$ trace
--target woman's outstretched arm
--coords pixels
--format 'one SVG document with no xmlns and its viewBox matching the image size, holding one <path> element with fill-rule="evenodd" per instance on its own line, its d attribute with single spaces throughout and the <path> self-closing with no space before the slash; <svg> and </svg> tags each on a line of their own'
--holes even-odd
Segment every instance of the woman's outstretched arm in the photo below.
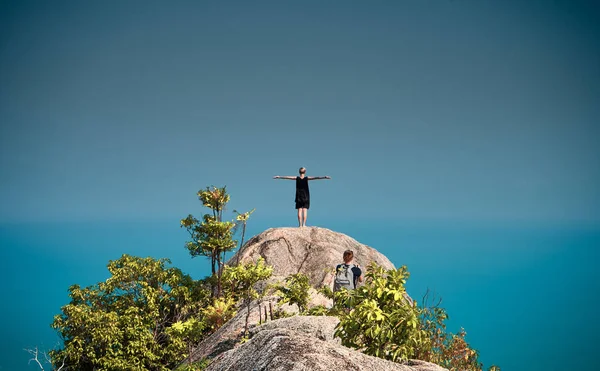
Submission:
<svg viewBox="0 0 600 371">
<path fill-rule="evenodd" d="M 274 176 L 273 179 L 281 179 L 290 180 L 294 180 L 297 178 L 294 176 Z"/>
</svg>

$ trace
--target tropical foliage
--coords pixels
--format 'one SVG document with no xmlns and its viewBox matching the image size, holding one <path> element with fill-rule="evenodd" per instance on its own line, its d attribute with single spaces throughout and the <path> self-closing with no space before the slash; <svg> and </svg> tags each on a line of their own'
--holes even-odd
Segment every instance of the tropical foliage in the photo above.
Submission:
<svg viewBox="0 0 600 371">
<path fill-rule="evenodd" d="M 186 247 L 189 251 L 192 257 L 199 256 L 205 256 L 210 259 L 211 265 L 211 272 L 215 280 L 211 281 L 213 288 L 213 294 L 219 298 L 221 295 L 222 271 L 225 259 L 225 254 L 233 249 L 237 246 L 237 242 L 234 238 L 236 227 L 241 224 L 243 227 L 243 234 L 245 234 L 246 223 L 250 215 L 255 210 L 245 213 L 240 213 L 236 211 L 237 216 L 235 221 L 223 221 L 223 214 L 227 204 L 230 200 L 230 196 L 227 192 L 225 187 L 219 188 L 214 186 L 198 191 L 197 195 L 203 206 L 211 210 L 211 212 L 204 215 L 200 221 L 191 214 L 180 221 L 181 227 L 186 229 L 190 236 L 191 240 L 186 243 Z"/>
<path fill-rule="evenodd" d="M 309 300 L 309 292 L 310 286 L 308 277 L 301 273 L 293 274 L 285 278 L 285 284 L 278 284 L 272 285 L 279 299 L 279 303 L 284 304 L 297 305 L 301 315 L 306 313 Z"/>
<path fill-rule="evenodd" d="M 242 227 L 242 231 L 240 245 L 240 251 L 244 244 L 244 239 L 246 230 L 247 222 L 250 216 L 255 210 L 256 209 L 253 209 L 249 211 L 244 213 L 241 213 L 236 210 L 233 212 L 237 214 L 236 218 L 237 226 L 241 225 Z M 235 264 L 239 263 L 239 256 L 242 254 L 238 254 L 238 259 Z"/>
<path fill-rule="evenodd" d="M 197 194 L 203 205 L 212 211 L 199 220 L 190 215 L 181 221 L 181 225 L 189 232 L 191 239 L 186 245 L 192 256 L 207 256 L 211 261 L 212 275 L 197 282 L 177 269 L 166 267 L 170 260 L 137 257 L 125 255 L 107 265 L 111 276 L 106 281 L 84 288 L 74 285 L 69 288 L 70 303 L 62 307 L 52 324 L 63 340 L 62 348 L 50 352 L 50 359 L 57 370 L 149 370 L 153 371 L 180 370 L 203 370 L 210 362 L 205 359 L 194 362 L 188 357 L 196 344 L 235 316 L 240 306 L 246 309 L 244 336 L 248 335 L 251 302 L 264 296 L 269 287 L 260 283 L 272 277 L 273 269 L 265 264 L 264 259 L 231 266 L 224 265 L 225 254 L 238 244 L 233 238 L 237 227 L 242 226 L 242 246 L 247 220 L 253 211 L 238 214 L 234 221 L 223 221 L 223 213 L 230 197 L 224 188 L 208 187 Z M 372 263 L 367 269 L 365 283 L 353 290 L 333 293 L 330 287 L 321 287 L 318 291 L 334 301 L 333 307 L 317 306 L 309 308 L 309 277 L 300 273 L 290 275 L 282 282 L 272 286 L 281 304 L 297 305 L 300 314 L 335 315 L 341 319 L 334 333 L 344 345 L 355 348 L 367 354 L 398 362 L 413 358 L 435 363 L 453 371 L 482 371 L 482 365 L 478 360 L 478 352 L 467 343 L 464 328 L 455 334 L 448 332 L 445 323 L 448 317 L 446 311 L 437 304 L 431 305 L 424 300 L 420 307 L 406 294 L 405 285 L 410 273 L 405 266 L 388 271 Z M 272 319 L 290 315 L 279 309 L 271 314 Z M 30 351 L 43 371 L 36 349 Z M 500 367 L 492 366 L 489 371 L 500 371 Z"/>
<path fill-rule="evenodd" d="M 192 317 L 206 301 L 208 293 L 202 288 L 200 283 L 193 280 L 178 269 L 166 267 L 167 259 L 142 258 L 124 255 L 120 259 L 109 262 L 108 268 L 112 276 L 104 282 L 83 288 L 76 284 L 69 288 L 70 303 L 62 307 L 62 313 L 54 318 L 52 327 L 58 331 L 64 343 L 62 348 L 51 352 L 51 359 L 55 365 L 65 363 L 69 369 L 86 370 L 169 370 L 184 358 L 188 350 L 187 343 L 200 337 L 203 325 Z"/>
<path fill-rule="evenodd" d="M 272 267 L 266 265 L 264 259 L 260 258 L 256 263 L 252 262 L 242 264 L 235 266 L 226 266 L 223 275 L 224 287 L 228 296 L 240 300 L 247 310 L 244 333 L 248 332 L 248 323 L 252 301 L 264 294 L 265 290 L 258 290 L 256 286 L 258 282 L 263 281 L 271 277 L 273 271 Z"/>
<path fill-rule="evenodd" d="M 483 366 L 478 360 L 478 352 L 471 348 L 465 338 L 466 333 L 463 328 L 456 334 L 448 333 L 444 322 L 448 317 L 445 310 L 436 305 L 419 307 L 406 293 L 405 284 L 409 276 L 406 266 L 385 271 L 382 267 L 372 264 L 367 269 L 365 284 L 351 291 L 343 290 L 335 293 L 335 306 L 328 312 L 339 316 L 340 322 L 336 329 L 335 336 L 339 337 L 344 345 L 358 349 L 367 354 L 394 361 L 403 361 L 410 358 L 423 360 L 438 364 L 452 371 L 481 371 Z M 492 366 L 489 370 L 500 371 L 500 367 Z M 333 294 L 325 288 L 321 292 L 328 295 Z"/>
<path fill-rule="evenodd" d="M 201 310 L 204 317 L 205 321 L 211 332 L 215 331 L 236 315 L 237 311 L 237 302 L 231 297 L 223 298 L 225 297 L 214 299 L 212 304 Z"/>
</svg>

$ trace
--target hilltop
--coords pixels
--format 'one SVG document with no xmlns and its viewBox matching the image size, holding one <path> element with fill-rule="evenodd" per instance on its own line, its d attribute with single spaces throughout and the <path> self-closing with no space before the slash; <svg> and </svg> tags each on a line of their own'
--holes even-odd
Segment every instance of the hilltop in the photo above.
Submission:
<svg viewBox="0 0 600 371">
<path fill-rule="evenodd" d="M 274 297 L 267 297 L 261 302 L 253 302 L 251 306 L 250 323 L 254 324 L 250 331 L 249 340 L 240 345 L 247 311 L 240 310 L 236 316 L 213 334 L 197 345 L 191 355 L 192 362 L 211 357 L 213 361 L 207 369 L 214 371 L 236 370 L 241 371 L 268 370 L 330 370 L 335 368 L 349 370 L 439 371 L 446 369 L 431 363 L 415 360 L 400 364 L 367 355 L 342 345 L 333 335 L 335 327 L 339 321 L 337 317 L 323 316 L 297 316 L 269 321 L 259 326 L 259 305 L 273 304 Z M 303 273 L 310 279 L 312 304 L 331 305 L 329 300 L 315 291 L 319 286 L 332 284 L 333 275 L 327 270 L 340 263 L 343 252 L 349 249 L 355 253 L 355 262 L 364 267 L 374 262 L 386 269 L 395 269 L 389 259 L 373 248 L 363 244 L 344 234 L 318 227 L 299 228 L 271 228 L 253 237 L 228 261 L 229 266 L 262 259 L 273 268 L 273 280 L 280 280 L 291 274 Z M 286 306 L 285 310 L 295 312 L 292 307 Z"/>
</svg>

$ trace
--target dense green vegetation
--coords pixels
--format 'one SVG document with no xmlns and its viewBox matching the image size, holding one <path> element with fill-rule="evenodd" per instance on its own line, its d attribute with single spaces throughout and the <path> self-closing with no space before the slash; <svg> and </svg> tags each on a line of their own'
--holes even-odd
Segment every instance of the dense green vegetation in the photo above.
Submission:
<svg viewBox="0 0 600 371">
<path fill-rule="evenodd" d="M 270 276 L 272 271 L 263 261 L 232 267 L 224 266 L 225 253 L 236 247 L 237 242 L 233 237 L 241 225 L 243 239 L 246 223 L 252 211 L 245 213 L 237 213 L 235 220 L 227 221 L 223 219 L 224 210 L 230 199 L 225 188 L 208 187 L 198 192 L 198 198 L 211 212 L 204 215 L 201 221 L 190 215 L 181 221 L 181 225 L 189 232 L 191 240 L 185 244 L 192 256 L 206 256 L 211 262 L 212 275 L 204 279 L 196 281 L 176 268 L 167 267 L 168 259 L 143 258 L 124 255 L 117 260 L 109 262 L 108 269 L 111 275 L 107 280 L 85 288 L 75 285 L 69 289 L 70 303 L 61 308 L 62 313 L 56 316 L 52 324 L 63 340 L 63 347 L 49 353 L 55 368 L 84 370 L 170 370 L 178 366 L 191 352 L 192 346 L 215 331 L 237 313 L 238 302 L 243 302 L 249 309 L 250 301 L 259 295 L 253 285 Z M 198 367 L 190 364 L 188 368 Z"/>
<path fill-rule="evenodd" d="M 304 314 L 306 312 L 310 296 L 309 293 L 310 286 L 308 277 L 302 273 L 298 273 L 287 276 L 284 283 L 272 285 L 272 287 L 279 298 L 279 303 L 284 304 L 297 305 L 300 314 Z"/>
<path fill-rule="evenodd" d="M 355 348 L 367 354 L 394 361 L 419 359 L 435 363 L 453 371 L 481 371 L 483 367 L 478 360 L 478 353 L 466 342 L 463 328 L 456 334 L 447 332 L 445 322 L 447 315 L 444 309 L 424 302 L 419 306 L 406 294 L 405 284 L 409 274 L 405 266 L 387 271 L 373 263 L 366 269 L 365 283 L 354 290 L 334 293 L 326 286 L 318 291 L 335 301 L 332 309 L 321 306 L 309 307 L 310 285 L 307 277 L 300 273 L 291 275 L 282 282 L 257 289 L 259 283 L 271 277 L 272 269 L 261 259 L 232 266 L 224 265 L 225 253 L 232 250 L 238 242 L 233 239 L 237 226 L 242 226 L 242 240 L 250 213 L 237 213 L 236 221 L 223 221 L 223 212 L 230 198 L 224 188 L 211 187 L 198 192 L 198 197 L 211 212 L 200 221 L 191 215 L 181 221 L 181 225 L 190 233 L 191 239 L 186 245 L 192 256 L 204 255 L 211 261 L 212 275 L 202 280 L 194 280 L 176 268 L 168 267 L 168 259 L 143 258 L 126 255 L 107 264 L 111 275 L 107 280 L 85 288 L 75 285 L 69 288 L 70 303 L 61 308 L 62 313 L 55 317 L 52 326 L 63 339 L 62 347 L 49 353 L 54 369 L 87 370 L 199 370 L 205 368 L 209 361 L 184 362 L 196 344 L 211 334 L 236 315 L 238 309 L 246 309 L 244 332 L 247 336 L 251 303 L 269 290 L 277 296 L 279 304 L 297 305 L 300 314 L 332 315 L 340 318 L 335 334 L 345 346 Z M 276 310 L 272 318 L 287 316 L 280 310 Z M 493 366 L 488 370 L 499 371 L 499 367 Z"/>
<path fill-rule="evenodd" d="M 112 276 L 104 282 L 85 288 L 75 285 L 69 288 L 70 303 L 62 308 L 62 313 L 54 318 L 52 327 L 57 330 L 64 342 L 63 347 L 50 353 L 54 365 L 66 365 L 69 369 L 86 370 L 169 370 L 180 362 L 187 354 L 189 342 L 197 340 L 204 326 L 194 318 L 206 304 L 208 296 L 201 282 L 195 281 L 175 268 L 167 268 L 165 259 L 158 260 L 124 255 L 120 259 L 109 262 L 108 268 Z M 173 324 L 189 327 L 189 330 L 176 332 Z"/>
<path fill-rule="evenodd" d="M 366 354 L 393 361 L 401 362 L 410 359 L 417 359 L 435 363 L 452 371 L 481 371 L 483 366 L 478 359 L 478 352 L 469 345 L 465 338 L 466 333 L 463 328 L 456 334 L 447 332 L 445 322 L 448 317 L 445 310 L 439 306 L 439 302 L 432 305 L 427 304 L 426 295 L 421 307 L 407 295 L 405 288 L 409 273 L 405 266 L 387 271 L 373 263 L 367 268 L 365 283 L 353 290 L 344 290 L 333 293 L 330 287 L 323 287 L 318 291 L 335 301 L 331 308 L 317 306 L 303 310 L 304 314 L 337 316 L 340 320 L 334 335 L 340 339 L 343 345 L 357 349 Z M 304 287 L 294 286 L 293 294 L 287 293 L 288 297 L 302 297 Z M 500 371 L 499 366 L 491 366 L 488 371 Z"/>
<path fill-rule="evenodd" d="M 63 348 L 50 352 L 52 363 L 57 367 L 80 370 L 171 370 L 178 366 L 191 352 L 193 346 L 219 328 L 237 313 L 238 303 L 247 307 L 246 331 L 251 301 L 263 294 L 255 289 L 255 284 L 271 276 L 272 268 L 265 265 L 263 260 L 231 267 L 225 266 L 222 278 L 224 286 L 223 295 L 217 298 L 212 296 L 211 279 L 195 281 L 175 268 L 166 268 L 167 259 L 142 258 L 123 255 L 119 260 L 109 262 L 108 268 L 112 276 L 104 282 L 84 288 L 74 285 L 69 290 L 71 302 L 62 308 L 62 314 L 56 316 L 52 325 L 63 338 Z M 198 367 L 190 364 L 187 369 Z"/>
<path fill-rule="evenodd" d="M 439 307 L 439 302 L 429 307 L 425 301 L 421 307 L 406 294 L 405 284 L 410 275 L 406 266 L 385 271 L 382 267 L 372 264 L 367 269 L 365 284 L 352 291 L 342 291 L 335 294 L 336 298 L 332 312 L 338 315 L 340 319 L 335 335 L 339 337 L 344 345 L 358 349 L 367 354 L 394 361 L 400 361 L 408 359 L 417 359 L 435 363 L 452 371 L 480 371 L 484 367 L 478 360 L 478 353 L 466 341 L 464 328 L 455 334 L 446 331 L 445 321 L 448 317 L 444 309 Z M 499 370 L 498 366 L 491 366 L 490 370 Z"/>
<path fill-rule="evenodd" d="M 270 266 L 265 265 L 264 259 L 260 258 L 256 263 L 251 262 L 230 267 L 226 265 L 223 276 L 227 289 L 226 293 L 228 297 L 234 298 L 238 299 L 247 310 L 245 321 L 244 335 L 248 333 L 248 323 L 252 300 L 256 299 L 266 291 L 260 291 L 256 289 L 256 284 L 271 277 L 273 270 Z"/>
<path fill-rule="evenodd" d="M 428 339 L 427 333 L 420 327 L 418 310 L 406 295 L 404 284 L 408 274 L 405 267 L 395 270 L 388 271 L 386 277 L 381 267 L 370 265 L 367 270 L 365 284 L 350 291 L 341 291 L 336 294 L 336 304 L 340 318 L 340 323 L 335 335 L 341 338 L 343 345 L 360 349 L 365 353 L 386 359 L 393 360 L 414 358 L 418 349 L 426 348 Z M 343 310 L 349 307 L 353 310 Z"/>
</svg>

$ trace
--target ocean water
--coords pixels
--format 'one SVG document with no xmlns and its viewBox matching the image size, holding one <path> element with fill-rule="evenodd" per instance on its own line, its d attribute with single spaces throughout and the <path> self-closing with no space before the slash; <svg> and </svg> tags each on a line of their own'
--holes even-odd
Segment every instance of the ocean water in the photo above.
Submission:
<svg viewBox="0 0 600 371">
<path fill-rule="evenodd" d="M 469 343 L 480 352 L 480 359 L 486 366 L 497 364 L 505 371 L 538 371 L 592 369 L 595 361 L 592 349 L 600 329 L 596 317 L 600 303 L 600 274 L 597 266 L 600 256 L 600 228 L 569 226 L 522 226 L 459 224 L 390 221 L 334 222 L 315 220 L 319 225 L 344 233 L 382 252 L 397 266 L 406 265 L 411 273 L 407 288 L 410 295 L 418 301 L 427 289 L 442 297 L 442 305 L 449 313 L 448 329 L 454 332 L 464 326 Z M 23 349 L 37 347 L 48 351 L 59 344 L 59 339 L 50 326 L 52 319 L 68 301 L 67 288 L 73 284 L 88 285 L 108 279 L 107 262 L 124 254 L 170 258 L 173 265 L 196 278 L 204 277 L 210 269 L 203 258 L 190 258 L 183 245 L 187 237 L 177 219 L 139 222 L 101 222 L 9 224 L 0 225 L 1 277 L 4 287 L 0 316 L 3 320 L 0 349 L 0 370 L 39 370 Z M 292 225 L 294 220 L 259 220 L 249 224 L 248 237 L 270 227 Z"/>
</svg>

